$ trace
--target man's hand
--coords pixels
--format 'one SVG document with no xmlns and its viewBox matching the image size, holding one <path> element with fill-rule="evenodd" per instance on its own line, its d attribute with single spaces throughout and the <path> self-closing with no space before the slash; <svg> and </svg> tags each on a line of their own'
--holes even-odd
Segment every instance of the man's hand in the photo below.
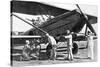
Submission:
<svg viewBox="0 0 100 67">
<path fill-rule="evenodd" d="M 46 32 L 46 36 L 49 36 L 48 32 L 47 34 Z"/>
</svg>

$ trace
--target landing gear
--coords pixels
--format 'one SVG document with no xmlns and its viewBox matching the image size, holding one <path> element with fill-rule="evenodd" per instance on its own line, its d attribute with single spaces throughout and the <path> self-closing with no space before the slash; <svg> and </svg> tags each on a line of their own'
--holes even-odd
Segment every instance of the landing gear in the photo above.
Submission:
<svg viewBox="0 0 100 67">
<path fill-rule="evenodd" d="M 72 53 L 75 54 L 79 53 L 78 52 L 78 45 L 75 43 L 73 43 Z"/>
</svg>

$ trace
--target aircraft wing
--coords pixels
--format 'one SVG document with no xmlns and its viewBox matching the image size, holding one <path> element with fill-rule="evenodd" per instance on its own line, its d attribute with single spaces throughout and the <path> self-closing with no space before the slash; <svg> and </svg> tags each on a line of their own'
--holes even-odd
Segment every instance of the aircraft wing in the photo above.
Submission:
<svg viewBox="0 0 100 67">
<path fill-rule="evenodd" d="M 76 10 L 72 10 L 74 11 L 67 12 L 55 17 L 55 18 L 50 20 L 46 22 L 40 26 L 38 27 L 40 28 L 47 32 L 51 35 L 55 36 L 59 35 L 63 35 L 67 33 L 66 32 L 67 29 L 71 31 L 76 33 L 80 32 L 83 27 L 85 23 L 84 19 L 82 18 L 80 12 L 79 14 Z M 44 35 L 44 33 L 43 33 L 38 30 L 33 28 L 34 29 L 30 29 L 30 30 L 25 32 L 24 35 L 28 35 L 33 33 L 35 35 Z M 33 31 L 35 32 L 32 32 Z"/>
<path fill-rule="evenodd" d="M 30 40 L 39 39 L 41 43 L 45 43 L 47 41 L 45 40 L 44 42 L 44 39 L 47 39 L 43 36 L 35 36 L 37 35 L 33 36 L 28 36 L 22 35 L 24 36 L 20 35 L 22 36 L 18 35 L 12 35 L 11 38 L 12 42 L 10 43 L 20 45 L 21 44 L 25 44 L 25 43 L 26 40 Z"/>
<path fill-rule="evenodd" d="M 68 10 L 53 6 L 37 2 L 25 1 L 11 1 L 11 6 L 12 6 L 11 10 L 11 14 L 13 12 L 26 14 L 35 15 L 51 15 L 56 17 L 52 19 L 48 21 L 47 21 L 38 27 L 40 28 L 52 35 L 54 36 L 63 34 L 67 33 L 64 31 L 68 29 L 76 33 L 80 32 L 84 25 L 85 23 L 83 18 L 82 20 L 80 13 L 79 13 L 75 10 L 72 11 Z M 28 35 L 30 34 L 35 35 L 39 35 L 44 34 L 38 30 L 33 28 L 34 29 L 31 29 L 25 32 L 24 35 Z M 88 21 L 91 23 L 89 24 L 97 23 L 97 17 L 89 15 L 87 15 L 88 19 Z"/>
<path fill-rule="evenodd" d="M 37 2 L 32 2 L 34 1 L 30 2 L 32 1 L 11 1 L 11 7 L 12 5 L 11 12 L 13 12 L 20 13 L 32 15 L 41 15 L 39 14 L 46 15 L 51 15 L 56 16 L 64 13 L 70 11 L 68 10 L 67 10 L 53 6 L 41 3 Z"/>
<path fill-rule="evenodd" d="M 41 36 L 21 36 L 17 35 L 19 36 L 11 36 L 11 38 L 41 38 Z"/>
<path fill-rule="evenodd" d="M 70 10 L 63 9 L 58 7 L 46 4 L 32 1 L 33 2 L 29 1 L 11 1 L 11 14 L 13 12 L 25 14 L 34 15 L 48 15 L 57 16 L 67 12 L 70 12 Z M 89 15 L 87 15 L 89 20 L 91 21 L 95 21 L 93 22 L 89 22 L 92 24 L 97 22 L 96 19 L 97 21 L 97 17 Z"/>
</svg>

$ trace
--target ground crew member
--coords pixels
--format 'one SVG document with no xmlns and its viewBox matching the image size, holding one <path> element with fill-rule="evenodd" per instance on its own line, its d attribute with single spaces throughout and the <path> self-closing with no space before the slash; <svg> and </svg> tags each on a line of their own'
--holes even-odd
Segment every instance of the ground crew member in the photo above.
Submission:
<svg viewBox="0 0 100 67">
<path fill-rule="evenodd" d="M 48 38 L 49 44 L 53 45 L 52 46 L 51 53 L 50 52 L 51 56 L 50 54 L 50 59 L 55 60 L 56 58 L 56 52 L 57 44 L 55 38 L 47 33 L 46 35 Z"/>
<path fill-rule="evenodd" d="M 94 46 L 93 37 L 92 33 L 88 32 L 87 40 L 88 50 L 88 58 L 93 59 L 94 59 L 94 51 L 93 53 L 94 48 L 93 50 Z"/>
<path fill-rule="evenodd" d="M 67 46 L 68 44 L 68 60 L 73 60 L 73 56 L 72 51 L 73 46 L 71 45 L 73 45 L 72 40 L 72 35 L 68 29 L 67 32 L 67 36 L 64 37 L 68 39 Z"/>
<path fill-rule="evenodd" d="M 26 45 L 24 47 L 22 53 L 22 57 L 23 55 L 24 60 L 30 60 L 31 59 L 29 55 L 31 51 L 31 48 L 29 44 L 30 44 L 30 41 L 28 40 L 26 40 Z"/>
<path fill-rule="evenodd" d="M 35 51 L 37 58 L 35 59 L 39 60 L 40 56 L 40 40 L 38 39 L 36 40 L 35 41 Z"/>
<path fill-rule="evenodd" d="M 31 40 L 30 43 L 30 53 L 29 51 L 28 55 L 31 59 L 35 58 L 37 61 L 39 59 L 39 55 L 40 47 L 38 42 L 37 44 L 37 40 L 33 39 L 35 40 Z"/>
</svg>

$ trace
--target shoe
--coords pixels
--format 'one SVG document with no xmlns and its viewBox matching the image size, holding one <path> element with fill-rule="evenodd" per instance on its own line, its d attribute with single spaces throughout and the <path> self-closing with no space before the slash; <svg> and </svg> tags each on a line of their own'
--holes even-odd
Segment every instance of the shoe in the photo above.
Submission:
<svg viewBox="0 0 100 67">
<path fill-rule="evenodd" d="M 88 57 L 88 59 L 93 59 L 90 57 Z"/>
</svg>

